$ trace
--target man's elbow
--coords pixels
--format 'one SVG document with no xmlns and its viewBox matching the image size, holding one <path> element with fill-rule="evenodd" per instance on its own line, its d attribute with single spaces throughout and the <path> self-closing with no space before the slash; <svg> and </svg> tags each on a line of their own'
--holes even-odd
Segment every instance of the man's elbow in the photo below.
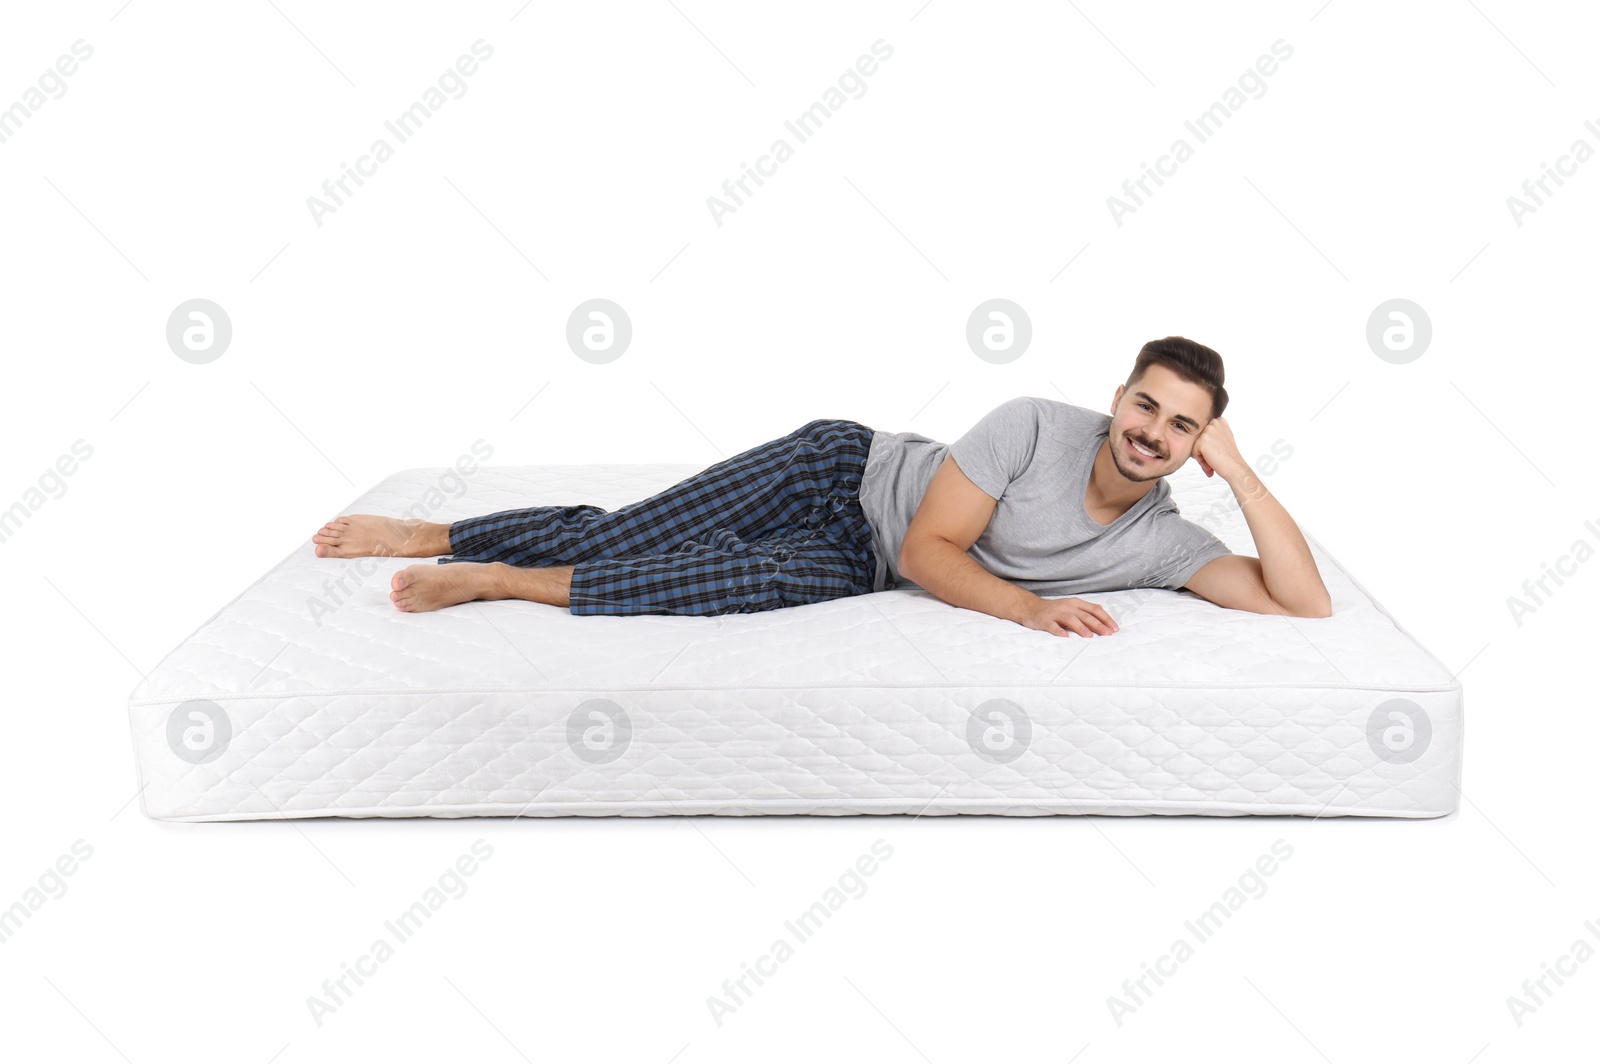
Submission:
<svg viewBox="0 0 1600 1064">
<path fill-rule="evenodd" d="M 921 558 L 922 550 L 922 540 L 907 537 L 902 543 L 896 562 L 895 570 L 902 579 L 921 585 L 916 570 Z"/>
<path fill-rule="evenodd" d="M 903 544 L 895 562 L 895 572 L 901 577 L 909 581 L 914 580 L 909 570 L 910 560 L 910 554 L 907 545 Z"/>
<path fill-rule="evenodd" d="M 1324 619 L 1332 616 L 1331 601 L 1326 599 L 1311 606 L 1294 609 L 1279 604 L 1279 611 L 1283 614 L 1291 617 L 1309 619 Z"/>
</svg>

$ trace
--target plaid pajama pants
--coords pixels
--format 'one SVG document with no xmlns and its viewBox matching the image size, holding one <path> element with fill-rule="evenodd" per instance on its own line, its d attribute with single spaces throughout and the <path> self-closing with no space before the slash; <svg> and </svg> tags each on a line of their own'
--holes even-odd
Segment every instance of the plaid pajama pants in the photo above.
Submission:
<svg viewBox="0 0 1600 1064">
<path fill-rule="evenodd" d="M 820 419 L 707 468 L 653 496 L 609 512 L 595 505 L 539 506 L 454 521 L 449 532 L 452 555 L 438 562 L 499 562 L 524 567 L 573 566 L 569 610 L 577 615 L 661 614 L 714 615 L 757 612 L 872 592 L 876 565 L 870 526 L 857 499 L 873 430 L 852 420 Z"/>
</svg>

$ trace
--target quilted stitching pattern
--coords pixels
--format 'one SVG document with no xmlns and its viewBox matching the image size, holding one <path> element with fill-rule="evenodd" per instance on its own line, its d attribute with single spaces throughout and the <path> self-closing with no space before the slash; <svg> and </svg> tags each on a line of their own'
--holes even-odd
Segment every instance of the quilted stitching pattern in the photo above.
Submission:
<svg viewBox="0 0 1600 1064">
<path fill-rule="evenodd" d="M 1462 741 L 1461 686 L 1311 539 L 1336 615 L 1326 619 L 1283 619 L 1221 609 L 1190 594 L 1154 589 L 1095 594 L 1122 626 L 1112 638 L 1056 638 L 907 589 L 733 617 L 577 617 L 555 607 L 523 602 L 477 603 L 424 614 L 399 613 L 388 601 L 388 576 L 411 559 L 319 560 L 308 541 L 184 640 L 130 696 L 130 714 L 147 815 L 176 820 L 365 816 L 950 813 L 1161 813 L 1437 816 L 1455 809 Z M 673 484 L 700 467 L 656 464 L 481 468 L 459 498 L 428 497 L 447 469 L 411 469 L 390 476 L 342 512 L 402 514 L 425 498 L 439 521 L 543 502 L 618 507 Z M 586 763 L 568 747 L 568 715 L 587 699 L 605 698 L 626 709 L 633 732 L 623 755 L 605 764 Z M 1400 696 L 1423 708 L 1433 729 L 1426 752 L 1408 764 L 1383 760 L 1367 742 L 1367 719 L 1377 705 Z M 167 718 L 189 699 L 206 699 L 225 709 L 233 735 L 218 758 L 191 765 L 168 748 Z M 971 712 L 995 697 L 1023 706 L 1033 733 L 1022 755 L 1002 765 L 977 755 L 967 740 Z M 1221 502 L 1227 517 L 1208 526 L 1234 551 L 1255 552 L 1227 485 L 1187 468 L 1169 480 L 1182 512 L 1196 515 Z"/>
</svg>

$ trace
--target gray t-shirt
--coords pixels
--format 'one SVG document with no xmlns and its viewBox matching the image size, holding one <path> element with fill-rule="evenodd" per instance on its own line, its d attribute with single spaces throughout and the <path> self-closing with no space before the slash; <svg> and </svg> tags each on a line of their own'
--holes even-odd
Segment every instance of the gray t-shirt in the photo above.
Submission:
<svg viewBox="0 0 1600 1064">
<path fill-rule="evenodd" d="M 896 564 L 905 533 L 935 472 L 949 452 L 966 477 L 998 503 L 989 524 L 967 553 L 989 573 L 1041 595 L 1058 596 L 1142 587 L 1182 588 L 1203 565 L 1232 552 L 1208 530 L 1181 517 L 1165 477 L 1109 526 L 1102 526 L 1087 514 L 1084 501 L 1094 458 L 1109 433 L 1110 415 L 1050 399 L 1028 396 L 1011 399 L 989 412 L 953 444 L 943 444 L 913 432 L 874 432 L 858 498 L 871 527 L 878 564 L 873 591 L 916 585 L 898 574 Z"/>
</svg>

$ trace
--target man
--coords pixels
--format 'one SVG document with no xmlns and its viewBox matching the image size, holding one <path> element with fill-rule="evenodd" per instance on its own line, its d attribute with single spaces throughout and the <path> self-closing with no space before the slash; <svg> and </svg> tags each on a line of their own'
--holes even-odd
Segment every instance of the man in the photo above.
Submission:
<svg viewBox="0 0 1600 1064">
<path fill-rule="evenodd" d="M 1185 588 L 1225 608 L 1302 617 L 1330 617 L 1331 603 L 1304 538 L 1291 518 L 1241 457 L 1222 413 L 1228 400 L 1221 357 L 1213 350 L 1180 336 L 1145 344 L 1126 383 L 1115 390 L 1111 416 L 1046 399 L 1026 397 L 1003 403 L 948 449 L 906 432 L 909 473 L 868 469 L 869 485 L 895 485 L 883 500 L 864 487 L 864 502 L 876 528 L 906 528 L 897 555 L 899 572 L 943 600 L 1055 634 L 1108 635 L 1118 628 L 1106 609 L 1078 598 L 1041 598 L 1039 592 L 1056 595 L 1139 587 Z M 1180 517 L 1164 478 L 1193 457 L 1208 476 L 1222 475 L 1239 502 L 1261 558 L 1235 555 L 1207 530 Z"/>
<path fill-rule="evenodd" d="M 755 612 L 914 584 L 945 601 L 1057 635 L 1112 634 L 1117 625 L 1104 608 L 1077 598 L 1044 598 L 1039 594 L 1145 587 L 1187 588 L 1219 605 L 1262 613 L 1325 618 L 1331 606 L 1307 546 L 1294 523 L 1240 457 L 1222 413 L 1227 401 L 1220 355 L 1182 337 L 1146 343 L 1127 382 L 1115 391 L 1112 416 L 1042 398 L 1022 397 L 1000 405 L 951 446 L 911 432 L 882 433 L 848 420 L 819 420 L 708 468 L 652 497 L 608 513 L 597 506 L 540 506 L 443 524 L 367 515 L 337 517 L 312 537 L 319 557 L 444 557 L 449 566 L 414 565 L 393 575 L 391 601 L 404 612 L 426 611 L 477 599 L 519 598 L 566 607 L 575 614 L 717 614 Z M 1208 531 L 1179 517 L 1164 478 L 1190 458 L 1234 488 L 1262 558 L 1235 556 Z"/>
</svg>

